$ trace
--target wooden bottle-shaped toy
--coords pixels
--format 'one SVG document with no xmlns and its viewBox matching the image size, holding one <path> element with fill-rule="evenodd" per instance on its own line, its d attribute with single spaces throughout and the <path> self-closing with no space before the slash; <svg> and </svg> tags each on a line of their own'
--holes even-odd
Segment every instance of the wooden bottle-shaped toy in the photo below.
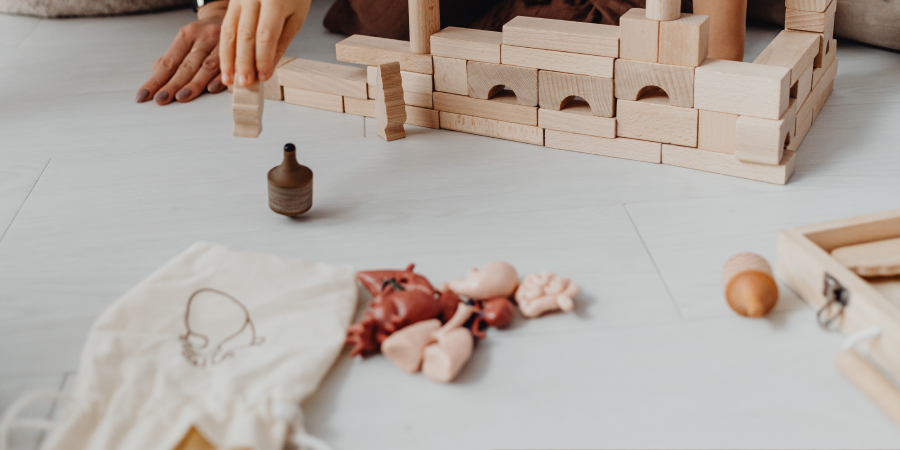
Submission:
<svg viewBox="0 0 900 450">
<path fill-rule="evenodd" d="M 723 269 L 723 280 L 725 287 L 726 300 L 731 308 L 736 312 L 744 316 L 757 318 L 767 315 L 775 306 L 779 297 L 778 288 L 773 276 L 771 268 L 768 262 L 760 256 L 752 253 L 741 253 L 728 260 Z"/>
<path fill-rule="evenodd" d="M 304 213 L 312 207 L 313 183 L 313 172 L 308 167 L 301 165 L 297 162 L 294 144 L 289 143 L 284 146 L 284 159 L 282 164 L 268 171 L 268 188 L 270 208 L 275 212 L 287 216 L 297 216 Z"/>
</svg>

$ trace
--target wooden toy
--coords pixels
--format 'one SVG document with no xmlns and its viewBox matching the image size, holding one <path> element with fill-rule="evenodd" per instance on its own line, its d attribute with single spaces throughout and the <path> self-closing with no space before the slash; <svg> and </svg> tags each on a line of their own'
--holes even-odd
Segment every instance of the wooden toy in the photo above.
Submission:
<svg viewBox="0 0 900 450">
<path fill-rule="evenodd" d="M 434 91 L 443 92 L 460 95 L 468 95 L 467 60 L 439 57 L 435 56 L 433 61 L 434 67 Z"/>
<path fill-rule="evenodd" d="M 409 18 L 410 52 L 418 54 L 431 54 L 430 41 L 431 36 L 440 30 L 440 11 L 439 0 L 409 0 Z"/>
<path fill-rule="evenodd" d="M 535 126 L 529 126 L 449 112 L 440 111 L 440 128 L 514 141 L 537 145 L 544 145 L 544 130 Z"/>
<path fill-rule="evenodd" d="M 638 101 L 619 100 L 617 115 L 617 136 L 656 142 L 666 143 L 692 147 L 697 147 L 698 119 L 698 110 L 690 108 L 683 108 L 669 105 L 667 96 L 656 90 L 647 93 Z"/>
<path fill-rule="evenodd" d="M 791 128 L 795 125 L 796 119 L 795 99 L 790 99 L 790 106 L 781 119 L 777 120 L 762 119 L 749 116 L 740 116 L 736 122 L 736 138 L 735 157 L 744 162 L 752 162 L 776 165 L 781 161 L 785 147 L 790 144 Z"/>
<path fill-rule="evenodd" d="M 436 129 L 440 129 L 439 116 L 439 111 L 408 105 L 406 105 L 406 124 Z M 376 100 L 361 100 L 348 97 L 344 99 L 344 108 L 346 113 L 361 116 L 376 118 Z"/>
<path fill-rule="evenodd" d="M 471 356 L 474 344 L 474 339 L 471 331 L 462 326 L 471 317 L 472 307 L 461 303 L 454 316 L 441 328 L 432 334 L 436 342 L 426 347 L 423 353 L 422 371 L 425 376 L 435 381 L 447 383 L 453 380 Z"/>
<path fill-rule="evenodd" d="M 620 17 L 620 40 L 619 57 L 623 59 L 656 63 L 658 59 L 660 22 L 647 17 L 646 10 L 641 8 L 633 8 Z"/>
<path fill-rule="evenodd" d="M 522 313 L 526 318 L 535 318 L 552 311 L 560 310 L 567 313 L 574 309 L 574 297 L 579 293 L 579 288 L 567 278 L 560 277 L 553 273 L 545 271 L 528 275 L 522 281 L 515 293 L 515 298 Z"/>
<path fill-rule="evenodd" d="M 619 31 L 618 27 L 607 25 L 520 16 L 503 25 L 503 44 L 513 46 L 532 48 L 610 57 L 618 57 L 619 45 Z"/>
<path fill-rule="evenodd" d="M 785 20 L 785 29 L 792 30 L 806 31 L 825 34 L 829 40 L 832 38 L 834 25 L 835 14 L 837 6 L 837 1 L 831 1 L 828 7 L 823 12 L 799 10 L 787 7 L 786 11 Z"/>
<path fill-rule="evenodd" d="M 599 77 L 614 78 L 614 64 L 615 58 L 547 50 L 512 46 L 504 44 L 501 48 L 501 59 L 503 64 L 526 67 Z"/>
<path fill-rule="evenodd" d="M 313 197 L 313 173 L 308 167 L 301 165 L 297 162 L 294 144 L 289 143 L 284 146 L 284 155 L 282 164 L 268 171 L 268 184 L 269 206 L 276 213 L 291 217 L 299 216 L 311 208 Z"/>
<path fill-rule="evenodd" d="M 538 127 L 548 130 L 554 130 L 612 139 L 616 138 L 616 118 L 608 118 L 595 116 L 590 106 L 584 101 L 576 100 L 571 102 L 562 110 L 538 108 Z"/>
<path fill-rule="evenodd" d="M 831 4 L 834 0 L 786 0 L 786 7 L 791 9 L 798 10 L 820 12 L 824 12 Z"/>
<path fill-rule="evenodd" d="M 780 67 L 722 60 L 707 59 L 701 66 L 695 69 L 694 108 L 776 120 L 780 119 L 789 106 L 790 83 L 790 69 Z"/>
<path fill-rule="evenodd" d="M 774 165 L 742 162 L 730 154 L 685 147 L 662 144 L 662 163 L 680 167 L 770 183 L 785 185 L 795 170 L 795 152 L 786 150 L 779 165 Z"/>
<path fill-rule="evenodd" d="M 295 59 L 276 69 L 279 82 L 283 87 L 363 99 L 367 99 L 367 81 L 366 70 L 358 67 L 321 62 L 302 59 Z"/>
<path fill-rule="evenodd" d="M 276 66 L 275 72 L 270 79 L 262 83 L 263 89 L 263 94 L 264 98 L 279 101 L 283 100 L 283 91 L 278 79 L 278 73 L 277 68 L 282 66 L 296 59 L 291 57 L 282 57 Z"/>
<path fill-rule="evenodd" d="M 429 109 L 433 107 L 432 99 L 433 87 L 433 77 L 429 75 L 412 72 L 408 72 L 400 71 L 404 96 L 404 102 L 408 105 L 423 107 Z M 369 66 L 367 70 L 368 98 L 372 99 L 376 99 L 377 77 L 377 66 Z"/>
<path fill-rule="evenodd" d="M 772 41 L 752 63 L 785 67 L 791 69 L 790 85 L 793 87 L 800 79 L 807 69 L 812 67 L 815 58 L 818 53 L 819 42 L 820 38 L 817 34 L 788 30 L 784 30 Z"/>
<path fill-rule="evenodd" d="M 831 251 L 832 257 L 849 269 L 863 277 L 888 277 L 900 275 L 900 238 L 894 238 L 840 247 Z"/>
<path fill-rule="evenodd" d="M 339 95 L 309 91 L 284 87 L 283 90 L 286 103 L 337 112 L 344 112 L 344 106 L 343 97 Z"/>
<path fill-rule="evenodd" d="M 408 42 L 390 39 L 359 35 L 353 35 L 336 44 L 336 58 L 340 61 L 369 66 L 376 66 L 389 62 L 399 62 L 401 70 L 411 72 L 427 74 L 433 74 L 432 55 L 412 53 Z"/>
<path fill-rule="evenodd" d="M 448 27 L 431 36 L 431 52 L 434 57 L 440 57 L 499 64 L 501 60 L 502 33 L 494 31 L 478 30 L 453 27 Z"/>
<path fill-rule="evenodd" d="M 736 146 L 736 123 L 739 116 L 734 114 L 722 113 L 711 111 L 699 110 L 698 148 L 705 150 L 731 154 L 734 154 Z"/>
<path fill-rule="evenodd" d="M 470 269 L 465 278 L 449 282 L 444 286 L 456 294 L 479 300 L 501 297 L 509 297 L 513 295 L 518 284 L 518 276 L 515 268 L 506 262 L 498 261 L 485 265 L 482 269 L 474 268 Z"/>
<path fill-rule="evenodd" d="M 469 61 L 467 65 L 468 95 L 471 97 L 486 100 L 491 98 L 506 87 L 514 93 L 518 104 L 525 106 L 538 106 L 538 69 Z"/>
<path fill-rule="evenodd" d="M 559 110 L 566 106 L 577 96 L 585 100 L 591 108 L 592 114 L 598 116 L 612 118 L 615 114 L 615 105 L 613 83 L 613 79 L 594 77 L 541 70 L 539 74 L 540 94 L 540 109 Z"/>
<path fill-rule="evenodd" d="M 248 87 L 236 86 L 234 90 L 232 111 L 234 122 L 233 135 L 236 137 L 247 137 L 254 138 L 258 137 L 262 130 L 262 119 L 264 103 L 263 93 L 259 81 Z"/>
<path fill-rule="evenodd" d="M 800 77 L 791 89 L 790 97 L 796 99 L 798 104 L 802 105 L 811 91 L 813 83 L 813 76 L 814 68 L 811 64 Z"/>
<path fill-rule="evenodd" d="M 679 18 L 681 13 L 681 0 L 646 0 L 646 14 L 647 18 L 657 21 L 671 21 Z"/>
<path fill-rule="evenodd" d="M 709 17 L 704 15 L 681 14 L 678 19 L 659 22 L 659 39 L 658 62 L 662 64 L 693 67 L 697 67 L 707 58 L 709 38 Z"/>
<path fill-rule="evenodd" d="M 778 300 L 778 288 L 773 276 L 771 268 L 767 261 L 760 256 L 752 253 L 741 253 L 730 258 L 724 266 L 722 275 L 726 298 L 729 305 L 734 311 L 743 316 L 758 318 L 766 315 L 774 308 Z"/>
<path fill-rule="evenodd" d="M 551 148 L 625 159 L 660 164 L 661 158 L 662 144 L 658 143 L 624 138 L 611 139 L 548 129 L 544 133 L 544 145 Z"/>
<path fill-rule="evenodd" d="M 406 137 L 404 126 L 406 119 L 406 113 L 400 68 L 398 61 L 391 63 L 385 63 L 378 66 L 377 75 L 376 118 L 378 124 L 377 134 L 387 141 L 390 141 Z"/>
<path fill-rule="evenodd" d="M 668 97 L 668 105 L 686 108 L 694 107 L 695 85 L 695 69 L 688 67 L 682 67 L 619 59 L 615 64 L 615 94 L 617 99 L 636 101 L 649 90 L 656 88 L 662 89 Z"/>
<path fill-rule="evenodd" d="M 827 68 L 834 59 L 836 55 L 837 44 L 837 40 L 833 39 L 827 42 L 823 41 L 820 47 L 820 49 L 814 60 L 814 68 Z"/>
<path fill-rule="evenodd" d="M 501 91 L 489 100 L 482 100 L 469 97 L 437 92 L 433 94 L 435 109 L 440 111 L 466 115 L 531 126 L 537 126 L 537 107 L 519 105 L 516 97 L 511 91 Z"/>
</svg>

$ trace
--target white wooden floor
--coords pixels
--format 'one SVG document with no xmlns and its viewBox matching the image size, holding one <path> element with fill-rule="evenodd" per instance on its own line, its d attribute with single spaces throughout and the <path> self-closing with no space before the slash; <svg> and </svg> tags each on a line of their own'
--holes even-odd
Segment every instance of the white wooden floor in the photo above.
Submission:
<svg viewBox="0 0 900 450">
<path fill-rule="evenodd" d="M 832 361 L 843 338 L 818 329 L 811 310 L 784 286 L 777 311 L 764 321 L 739 318 L 725 306 L 719 276 L 723 261 L 738 251 L 755 251 L 773 260 L 778 229 L 900 207 L 900 55 L 844 42 L 839 43 L 840 67 L 833 94 L 799 151 L 797 172 L 788 186 L 775 186 L 672 167 L 579 154 L 445 131 L 408 127 L 408 138 L 387 144 L 365 128 L 363 118 L 267 102 L 263 137 L 257 140 L 231 138 L 230 95 L 205 96 L 187 105 L 133 104 L 134 93 L 191 13 L 181 11 L 134 17 L 54 21 L 0 16 L 0 411 L 27 388 L 63 388 L 77 369 L 78 354 L 93 319 L 122 293 L 196 240 L 367 269 L 401 267 L 412 261 L 435 283 L 462 276 L 469 267 L 504 258 L 524 273 L 546 269 L 570 276 L 583 287 L 576 313 L 518 322 L 510 331 L 491 330 L 456 383 L 444 386 L 402 373 L 380 356 L 362 362 L 342 356 L 318 393 L 304 404 L 310 430 L 340 449 L 434 449 L 656 447 L 752 447 L 900 447 L 900 431 L 837 373 Z M 280 161 L 280 147 L 288 141 L 298 144 L 300 160 L 316 172 L 315 208 L 300 220 L 289 220 L 268 211 L 265 172 Z M 328 3 L 314 2 L 312 17 L 287 54 L 332 62 L 336 37 L 320 27 Z M 759 53 L 778 30 L 750 29 L 748 59 Z M 39 435 L 17 434 L 15 449 L 35 449 Z M 32 414 L 53 415 L 52 405 L 44 405 Z"/>
</svg>

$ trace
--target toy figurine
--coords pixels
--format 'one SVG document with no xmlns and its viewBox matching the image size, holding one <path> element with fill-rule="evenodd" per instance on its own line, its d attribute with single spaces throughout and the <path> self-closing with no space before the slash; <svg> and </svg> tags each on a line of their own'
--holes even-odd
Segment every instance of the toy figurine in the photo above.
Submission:
<svg viewBox="0 0 900 450">
<path fill-rule="evenodd" d="M 483 310 L 481 314 L 486 325 L 498 328 L 504 328 L 510 324 L 514 316 L 515 306 L 507 297 L 498 297 L 486 300 L 481 302 Z"/>
<path fill-rule="evenodd" d="M 567 278 L 563 278 L 546 271 L 526 276 L 517 290 L 515 296 L 519 309 L 526 318 L 534 318 L 551 311 L 558 310 L 568 312 L 574 310 L 574 303 L 573 298 L 579 293 L 579 288 Z"/>
<path fill-rule="evenodd" d="M 311 208 L 313 191 L 313 173 L 309 168 L 298 163 L 296 157 L 294 144 L 289 143 L 284 146 L 284 158 L 282 164 L 268 171 L 268 184 L 269 206 L 276 213 L 292 217 L 303 214 Z"/>
<path fill-rule="evenodd" d="M 730 258 L 724 266 L 722 275 L 726 298 L 729 305 L 734 311 L 741 315 L 756 318 L 763 317 L 771 311 L 777 303 L 779 295 L 777 285 L 773 277 L 771 268 L 768 262 L 760 256 L 752 253 L 741 253 Z"/>
<path fill-rule="evenodd" d="M 518 281 L 517 271 L 509 263 L 497 261 L 488 264 L 480 270 L 476 268 L 471 268 L 465 278 L 449 282 L 445 286 L 457 294 L 480 300 L 498 297 L 510 297 L 515 291 Z"/>
</svg>

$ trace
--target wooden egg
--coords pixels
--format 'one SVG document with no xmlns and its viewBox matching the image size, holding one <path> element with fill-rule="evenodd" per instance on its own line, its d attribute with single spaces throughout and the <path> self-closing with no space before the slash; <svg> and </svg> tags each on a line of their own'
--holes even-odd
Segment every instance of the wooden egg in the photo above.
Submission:
<svg viewBox="0 0 900 450">
<path fill-rule="evenodd" d="M 293 217 L 304 213 L 312 207 L 313 181 L 313 173 L 308 167 L 301 165 L 297 162 L 294 145 L 289 143 L 284 146 L 284 156 L 283 163 L 270 170 L 268 174 L 268 183 L 269 205 L 274 212 L 287 216 Z"/>
<path fill-rule="evenodd" d="M 741 253 L 728 260 L 723 269 L 723 279 L 726 299 L 730 307 L 740 315 L 757 318 L 762 317 L 769 313 L 776 305 L 779 297 L 778 288 L 772 274 L 772 269 L 766 260 L 760 256 L 752 253 Z"/>
</svg>

